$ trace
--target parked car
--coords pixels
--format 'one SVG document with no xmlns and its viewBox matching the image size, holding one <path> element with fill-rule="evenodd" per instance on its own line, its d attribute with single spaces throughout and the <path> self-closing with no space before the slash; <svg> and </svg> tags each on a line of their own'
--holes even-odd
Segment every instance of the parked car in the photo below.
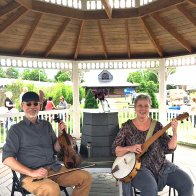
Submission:
<svg viewBox="0 0 196 196">
<path fill-rule="evenodd" d="M 189 105 L 190 103 L 190 101 L 188 93 L 182 89 L 169 89 L 171 90 L 167 90 L 167 97 L 166 99 L 167 105 L 174 106 Z"/>
</svg>

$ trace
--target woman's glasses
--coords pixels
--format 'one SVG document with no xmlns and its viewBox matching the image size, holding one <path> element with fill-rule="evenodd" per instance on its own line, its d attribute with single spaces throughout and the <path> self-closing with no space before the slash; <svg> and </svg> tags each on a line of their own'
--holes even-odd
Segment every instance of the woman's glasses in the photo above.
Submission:
<svg viewBox="0 0 196 196">
<path fill-rule="evenodd" d="M 29 107 L 33 105 L 36 106 L 40 105 L 39 104 L 39 102 L 32 102 L 34 103 L 30 102 L 24 102 L 26 105 L 27 106 Z"/>
<path fill-rule="evenodd" d="M 142 109 L 149 109 L 151 107 L 148 105 L 136 105 L 137 108 Z"/>
</svg>

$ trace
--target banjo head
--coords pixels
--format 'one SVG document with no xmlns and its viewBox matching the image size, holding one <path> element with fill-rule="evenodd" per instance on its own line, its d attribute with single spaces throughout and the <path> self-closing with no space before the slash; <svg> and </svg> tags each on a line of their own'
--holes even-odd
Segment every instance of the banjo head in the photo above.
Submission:
<svg viewBox="0 0 196 196">
<path fill-rule="evenodd" d="M 116 179 L 120 179 L 124 178 L 130 174 L 134 167 L 136 163 L 136 160 L 135 153 L 128 153 L 120 157 L 117 157 L 114 162 L 112 168 L 112 170 L 115 170 L 115 168 L 118 168 L 118 170 L 112 173 L 113 175 Z"/>
</svg>

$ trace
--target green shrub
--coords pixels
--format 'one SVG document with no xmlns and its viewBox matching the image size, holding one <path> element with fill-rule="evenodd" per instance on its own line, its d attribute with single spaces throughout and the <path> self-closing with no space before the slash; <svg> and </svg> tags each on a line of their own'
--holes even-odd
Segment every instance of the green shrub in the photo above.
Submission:
<svg viewBox="0 0 196 196">
<path fill-rule="evenodd" d="M 98 108 L 98 105 L 97 100 L 96 100 L 94 95 L 91 89 L 90 88 L 87 92 L 85 99 L 84 109 L 85 108 L 91 109 L 94 108 Z"/>
</svg>

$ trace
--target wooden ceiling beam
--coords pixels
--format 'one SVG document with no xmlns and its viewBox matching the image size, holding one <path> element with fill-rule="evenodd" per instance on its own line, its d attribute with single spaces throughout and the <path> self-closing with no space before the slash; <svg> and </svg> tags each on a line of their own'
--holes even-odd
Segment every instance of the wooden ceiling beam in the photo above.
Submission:
<svg viewBox="0 0 196 196">
<path fill-rule="evenodd" d="M 158 1 L 154 1 L 154 2 L 138 8 L 139 10 L 139 16 L 144 16 L 154 13 L 159 12 L 165 9 L 167 9 L 173 6 L 184 3 L 187 0 L 160 0 Z"/>
<path fill-rule="evenodd" d="M 33 0 L 14 0 L 19 3 L 26 8 L 36 12 L 40 12 L 44 14 L 46 14 L 59 15 L 57 16 L 72 18 L 80 20 L 104 20 L 110 18 L 130 18 L 141 17 L 170 8 L 172 6 L 173 6 L 186 2 L 187 0 L 169 0 L 155 1 L 147 5 L 137 8 L 116 9 L 112 9 L 109 3 L 109 0 L 102 0 L 102 3 L 105 4 L 105 11 L 103 10 L 82 10 L 66 7 L 53 4 L 45 2 Z M 194 3 L 196 0 L 188 0 L 190 2 Z"/>
<path fill-rule="evenodd" d="M 84 26 L 84 22 L 86 21 L 82 20 L 80 28 L 80 30 L 77 41 L 76 46 L 74 57 L 74 59 L 77 59 L 79 51 L 80 42 L 82 35 L 83 28 Z"/>
<path fill-rule="evenodd" d="M 0 17 L 9 13 L 16 9 L 21 5 L 19 4 L 18 3 L 13 1 L 13 2 L 10 3 L 0 9 Z"/>
<path fill-rule="evenodd" d="M 68 18 L 74 18 L 79 20 L 83 20 L 84 19 L 83 14 L 84 16 L 84 11 L 77 9 L 75 9 L 68 7 L 61 6 L 54 4 L 38 1 L 31 0 L 32 2 L 32 10 L 36 12 L 40 12 L 42 13 L 55 15 Z M 102 12 L 103 13 L 105 13 L 103 9 Z"/>
<path fill-rule="evenodd" d="M 19 3 L 19 4 L 27 9 L 32 9 L 33 0 L 15 0 L 15 2 Z"/>
<path fill-rule="evenodd" d="M 48 56 L 56 43 L 60 38 L 65 30 L 70 21 L 70 19 L 64 19 L 63 23 L 62 24 L 59 28 L 57 32 L 53 38 L 51 42 L 47 48 L 45 55 L 45 57 L 49 57 Z"/>
<path fill-rule="evenodd" d="M 158 53 L 160 57 L 163 57 L 163 53 L 162 49 L 159 44 L 154 35 L 153 34 L 153 33 L 150 27 L 146 21 L 145 18 L 147 17 L 142 17 L 141 20 L 143 26 L 145 31 L 146 31 L 147 34 L 151 42 Z"/>
<path fill-rule="evenodd" d="M 97 24 L 98 22 L 98 27 L 100 34 L 101 38 L 104 51 L 105 58 L 107 59 L 107 49 L 104 37 L 102 29 L 101 23 L 98 19 Z"/>
<path fill-rule="evenodd" d="M 127 42 L 127 47 L 128 57 L 130 58 L 131 51 L 130 44 L 129 30 L 129 24 L 127 19 L 126 22 L 126 28 Z"/>
<path fill-rule="evenodd" d="M 0 33 L 2 33 L 7 30 L 10 26 L 18 21 L 27 11 L 27 9 L 21 6 L 18 10 L 14 13 L 6 20 L 0 25 Z"/>
<path fill-rule="evenodd" d="M 112 17 L 112 8 L 110 4 L 109 0 L 101 0 L 102 3 L 105 9 L 105 11 L 109 19 L 113 18 Z"/>
<path fill-rule="evenodd" d="M 28 33 L 28 34 L 25 39 L 20 50 L 20 55 L 23 55 L 26 49 L 27 48 L 31 38 L 36 30 L 40 20 L 41 20 L 42 14 L 38 13 L 36 16 L 36 17 L 32 25 L 31 24 L 31 28 L 29 32 Z"/>
<path fill-rule="evenodd" d="M 174 37 L 184 48 L 190 52 L 192 52 L 192 48 L 190 44 L 177 32 L 173 29 L 175 28 L 171 26 L 167 23 L 156 13 L 155 13 L 151 15 L 160 25 Z"/>
<path fill-rule="evenodd" d="M 195 26 L 196 26 L 196 21 L 194 17 L 190 14 L 191 13 L 187 11 L 186 8 L 182 5 L 178 5 L 176 6 L 179 11 Z"/>
<path fill-rule="evenodd" d="M 194 6 L 196 6 L 196 0 L 187 0 L 188 2 Z"/>
</svg>

